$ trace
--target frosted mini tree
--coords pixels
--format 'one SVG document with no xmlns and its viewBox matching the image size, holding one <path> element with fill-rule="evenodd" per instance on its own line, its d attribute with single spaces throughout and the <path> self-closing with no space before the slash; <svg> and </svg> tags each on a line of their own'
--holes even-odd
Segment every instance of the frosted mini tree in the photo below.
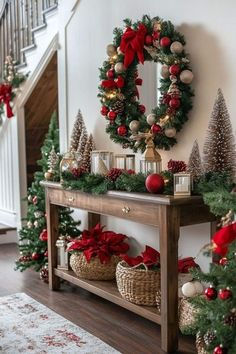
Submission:
<svg viewBox="0 0 236 354">
<path fill-rule="evenodd" d="M 85 147 L 82 159 L 82 165 L 84 169 L 86 172 L 90 172 L 91 168 L 91 153 L 95 148 L 94 140 L 92 134 L 90 134 L 85 146 Z"/>
<path fill-rule="evenodd" d="M 84 123 L 84 121 L 83 121 L 80 139 L 79 142 L 77 149 L 78 150 L 76 150 L 79 156 L 79 160 L 82 160 L 85 149 L 86 144 L 88 139 L 88 135 L 86 127 Z"/>
<path fill-rule="evenodd" d="M 84 123 L 82 115 L 80 110 L 79 110 L 77 115 L 75 121 L 71 135 L 70 142 L 70 151 L 73 150 L 77 151 L 79 143 L 82 131 L 83 126 L 84 128 Z"/>
<path fill-rule="evenodd" d="M 223 95 L 221 89 L 218 89 L 217 97 L 216 98 L 208 128 L 207 136 L 205 142 L 203 151 L 204 157 L 204 166 L 205 172 L 214 172 L 227 171 L 234 176 L 236 171 L 236 154 L 234 136 L 232 131 L 232 127 L 229 115 Z"/>
<path fill-rule="evenodd" d="M 187 167 L 187 171 L 192 174 L 193 180 L 198 180 L 201 176 L 203 173 L 202 163 L 200 153 L 198 144 L 197 140 L 195 140 L 193 145 L 191 153 L 189 159 Z"/>
</svg>

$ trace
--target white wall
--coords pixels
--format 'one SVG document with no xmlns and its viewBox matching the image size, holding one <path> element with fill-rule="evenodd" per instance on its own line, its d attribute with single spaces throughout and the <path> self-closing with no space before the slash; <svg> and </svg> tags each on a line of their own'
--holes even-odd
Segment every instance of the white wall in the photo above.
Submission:
<svg viewBox="0 0 236 354">
<path fill-rule="evenodd" d="M 99 74 L 98 69 L 106 57 L 106 45 L 112 42 L 114 26 L 123 26 L 122 20 L 128 17 L 134 20 L 141 19 L 143 14 L 150 14 L 152 18 L 157 15 L 166 20 L 171 20 L 178 30 L 185 35 L 187 43 L 186 49 L 191 55 L 191 62 L 195 77 L 193 85 L 195 90 L 194 108 L 189 116 L 189 120 L 177 137 L 180 142 L 169 152 L 161 152 L 164 164 L 171 158 L 187 161 L 193 142 L 197 138 L 201 148 L 202 148 L 210 115 L 218 87 L 222 87 L 235 131 L 236 127 L 235 117 L 236 113 L 235 97 L 236 87 L 236 68 L 235 64 L 236 54 L 235 38 L 236 26 L 235 16 L 236 4 L 234 0 L 223 1 L 219 0 L 206 0 L 192 1 L 180 0 L 176 2 L 169 0 L 127 0 L 123 1 L 107 0 L 81 0 L 65 31 L 63 25 L 71 15 L 70 11 L 75 2 L 74 0 L 66 2 L 61 1 L 59 9 L 60 27 L 59 75 L 60 101 L 60 114 L 61 126 L 62 150 L 65 150 L 68 142 L 68 136 L 72 128 L 74 119 L 79 108 L 81 109 L 89 131 L 94 134 L 97 149 L 109 149 L 115 152 L 121 152 L 121 147 L 112 143 L 105 131 L 105 122 L 99 114 L 100 104 L 97 97 L 99 80 Z M 205 224 L 192 227 L 181 228 L 180 255 L 185 256 L 189 255 L 196 256 L 201 246 L 209 241 L 209 225 Z M 136 239 L 135 243 L 138 248 L 147 243 L 153 246 L 157 246 L 157 234 L 154 229 L 112 218 L 103 221 L 115 230 L 126 233 Z M 150 102 L 155 102 L 155 91 L 147 88 L 144 94 Z"/>
</svg>

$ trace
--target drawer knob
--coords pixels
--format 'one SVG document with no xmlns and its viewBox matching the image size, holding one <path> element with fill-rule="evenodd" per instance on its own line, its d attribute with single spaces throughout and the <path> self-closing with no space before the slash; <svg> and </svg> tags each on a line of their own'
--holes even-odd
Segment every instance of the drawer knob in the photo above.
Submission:
<svg viewBox="0 0 236 354">
<path fill-rule="evenodd" d="M 130 208 L 128 206 L 124 206 L 122 209 L 122 212 L 128 214 L 130 212 Z"/>
<path fill-rule="evenodd" d="M 68 200 L 70 202 L 74 202 L 75 200 L 75 198 L 73 197 L 69 197 Z"/>
</svg>

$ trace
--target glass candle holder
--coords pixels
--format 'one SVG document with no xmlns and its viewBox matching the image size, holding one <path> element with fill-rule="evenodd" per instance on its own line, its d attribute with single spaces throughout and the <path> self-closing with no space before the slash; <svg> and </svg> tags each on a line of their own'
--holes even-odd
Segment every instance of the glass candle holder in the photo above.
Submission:
<svg viewBox="0 0 236 354">
<path fill-rule="evenodd" d="M 114 167 L 126 170 L 134 170 L 135 172 L 135 155 L 133 154 L 116 154 L 114 157 Z"/>
<path fill-rule="evenodd" d="M 67 251 L 66 252 L 67 244 L 67 243 L 64 236 L 60 236 L 58 240 L 56 241 L 57 253 L 57 267 L 58 269 L 69 270 L 69 255 Z"/>
<path fill-rule="evenodd" d="M 178 173 L 174 174 L 174 195 L 183 196 L 191 196 L 192 182 L 191 174 L 187 173 Z"/>
<path fill-rule="evenodd" d="M 92 151 L 91 156 L 91 173 L 95 173 L 104 174 L 106 170 L 108 171 L 112 168 L 113 160 L 113 153 L 108 151 L 96 150 L 97 151 Z"/>
<path fill-rule="evenodd" d="M 61 174 L 62 174 L 66 172 L 72 173 L 70 172 L 74 171 L 72 170 L 79 167 L 78 157 L 76 152 L 75 151 L 72 151 L 65 153 L 61 161 L 60 166 L 60 170 Z"/>
<path fill-rule="evenodd" d="M 151 173 L 155 173 L 159 174 L 162 170 L 162 165 L 161 161 L 154 161 L 148 160 L 144 158 L 140 160 L 140 172 L 145 173 L 143 174 Z"/>
</svg>

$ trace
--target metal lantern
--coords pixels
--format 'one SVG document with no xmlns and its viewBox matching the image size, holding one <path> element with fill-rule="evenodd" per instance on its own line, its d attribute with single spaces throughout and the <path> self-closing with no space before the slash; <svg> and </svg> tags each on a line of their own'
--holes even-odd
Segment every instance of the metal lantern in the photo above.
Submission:
<svg viewBox="0 0 236 354">
<path fill-rule="evenodd" d="M 118 168 L 126 170 L 135 170 L 135 155 L 133 154 L 116 154 L 114 157 L 114 164 L 115 168 Z"/>
<path fill-rule="evenodd" d="M 108 151 L 96 150 L 91 152 L 91 173 L 95 173 L 104 174 L 109 171 L 112 167 L 113 161 L 113 153 Z"/>
<path fill-rule="evenodd" d="M 140 160 L 140 172 L 145 173 L 151 172 L 152 173 L 160 173 L 162 169 L 162 160 L 160 155 L 155 148 L 154 141 L 153 143 L 154 137 L 154 135 L 151 130 L 147 133 L 143 134 L 146 139 L 145 140 L 146 145 L 146 149 L 144 153 L 144 158 Z"/>
<path fill-rule="evenodd" d="M 58 269 L 69 270 L 69 255 L 67 251 L 66 252 L 67 244 L 66 240 L 64 236 L 59 236 L 59 238 L 56 242 L 57 252 L 57 267 Z"/>
<path fill-rule="evenodd" d="M 64 155 L 61 161 L 60 166 L 60 170 L 61 174 L 68 172 L 68 173 L 72 173 L 73 169 L 77 169 L 79 167 L 78 156 L 76 152 L 77 151 L 72 150 L 64 154 Z"/>
<path fill-rule="evenodd" d="M 191 174 L 187 173 L 178 173 L 174 174 L 174 195 L 183 196 L 191 196 L 192 182 Z"/>
</svg>

